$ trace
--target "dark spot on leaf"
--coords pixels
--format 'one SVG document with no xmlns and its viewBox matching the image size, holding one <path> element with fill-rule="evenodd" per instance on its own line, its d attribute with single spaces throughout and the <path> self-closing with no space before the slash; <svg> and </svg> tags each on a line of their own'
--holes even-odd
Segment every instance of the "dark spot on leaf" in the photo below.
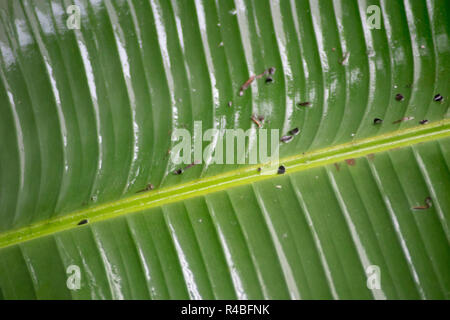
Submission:
<svg viewBox="0 0 450 320">
<path fill-rule="evenodd" d="M 308 106 L 312 103 L 308 102 L 301 102 L 297 104 L 299 105 L 297 106 Z"/>
<path fill-rule="evenodd" d="M 88 223 L 88 220 L 86 219 L 84 219 L 80 221 L 77 225 L 83 225 Z"/>
<path fill-rule="evenodd" d="M 436 96 L 435 94 L 434 101 L 439 102 L 443 101 L 443 96 L 441 94 L 437 94 Z"/>
<path fill-rule="evenodd" d="M 429 121 L 425 119 L 423 121 L 422 119 L 419 123 L 423 125 L 428 123 Z"/>
<path fill-rule="evenodd" d="M 376 118 L 373 120 L 374 124 L 380 124 L 384 121 L 383 120 L 379 118 Z"/>
<path fill-rule="evenodd" d="M 348 165 L 353 166 L 355 165 L 355 159 L 347 159 L 345 160 Z"/>
<path fill-rule="evenodd" d="M 261 172 L 261 167 L 258 167 L 257 170 L 257 172 Z"/>
<path fill-rule="evenodd" d="M 269 76 L 265 78 L 267 79 L 264 81 L 268 84 L 273 82 L 273 78 Z"/>
<path fill-rule="evenodd" d="M 282 165 L 280 166 L 279 167 L 277 173 L 280 174 L 284 174 L 286 171 L 285 167 Z"/>
<path fill-rule="evenodd" d="M 395 98 L 397 101 L 401 101 L 404 100 L 404 96 L 402 94 L 398 93 L 395 97 Z"/>
<path fill-rule="evenodd" d="M 268 73 L 271 75 L 273 75 L 275 73 L 276 69 L 275 67 L 271 67 L 268 69 Z"/>
</svg>

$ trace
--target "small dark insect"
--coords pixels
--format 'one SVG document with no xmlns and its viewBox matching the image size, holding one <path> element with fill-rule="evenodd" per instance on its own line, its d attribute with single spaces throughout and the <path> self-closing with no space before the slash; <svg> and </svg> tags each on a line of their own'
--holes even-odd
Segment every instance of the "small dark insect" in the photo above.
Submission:
<svg viewBox="0 0 450 320">
<path fill-rule="evenodd" d="M 149 183 L 146 187 L 147 188 L 137 191 L 137 193 L 138 193 L 146 191 L 153 190 L 154 188 L 153 184 Z"/>
<path fill-rule="evenodd" d="M 414 117 L 404 117 L 401 119 L 397 120 L 392 123 L 395 124 L 402 122 L 409 121 L 414 119 Z"/>
<path fill-rule="evenodd" d="M 272 83 L 273 82 L 273 78 L 269 76 L 268 76 L 265 81 L 266 84 Z"/>
<path fill-rule="evenodd" d="M 312 103 L 308 102 L 301 102 L 297 104 L 299 105 L 297 106 L 308 106 Z"/>
<path fill-rule="evenodd" d="M 395 98 L 397 101 L 401 101 L 404 100 L 404 96 L 402 94 L 398 93 L 395 97 Z"/>
<path fill-rule="evenodd" d="M 182 170 L 181 168 L 176 170 L 172 173 L 175 175 L 179 175 L 183 173 L 183 168 Z"/>
<path fill-rule="evenodd" d="M 348 165 L 353 166 L 355 165 L 355 159 L 347 159 L 345 160 Z"/>
<path fill-rule="evenodd" d="M 297 128 L 295 128 L 291 130 L 290 129 L 289 133 L 294 136 L 298 134 L 299 134 L 300 130 Z"/>
<path fill-rule="evenodd" d="M 279 167 L 277 173 L 280 174 L 284 174 L 286 171 L 285 167 L 282 165 L 280 166 Z"/>
<path fill-rule="evenodd" d="M 293 138 L 293 136 L 287 135 L 288 136 L 284 136 L 279 140 L 282 142 L 286 143 L 290 142 Z"/>
<path fill-rule="evenodd" d="M 429 121 L 425 119 L 423 121 L 422 119 L 419 123 L 423 125 L 428 123 Z"/>
<path fill-rule="evenodd" d="M 86 219 L 84 219 L 80 221 L 77 225 L 83 225 L 88 223 L 88 220 Z"/>
<path fill-rule="evenodd" d="M 261 167 L 258 167 L 257 170 L 257 172 L 261 172 Z"/>
<path fill-rule="evenodd" d="M 375 118 L 373 121 L 374 124 L 380 124 L 384 121 L 383 120 L 379 118 Z"/>
<path fill-rule="evenodd" d="M 262 126 L 262 125 L 255 116 L 256 115 L 252 115 L 251 120 L 259 127 L 257 128 L 261 128 Z"/>
<path fill-rule="evenodd" d="M 436 96 L 435 94 L 434 101 L 439 102 L 443 101 L 443 96 L 441 94 L 437 94 Z"/>
<path fill-rule="evenodd" d="M 228 103 L 228 107 L 232 107 L 232 103 L 233 105 L 232 101 L 229 101 Z"/>
<path fill-rule="evenodd" d="M 271 67 L 268 69 L 268 73 L 271 75 L 273 75 L 275 73 L 276 69 L 275 67 Z"/>
<path fill-rule="evenodd" d="M 260 120 L 261 124 L 264 120 L 266 118 L 263 116 L 259 116 L 257 118 L 259 122 Z"/>
<path fill-rule="evenodd" d="M 411 209 L 418 210 L 424 210 L 428 209 L 432 207 L 432 201 L 431 197 L 427 197 L 426 199 L 425 197 L 425 206 L 422 206 L 414 207 Z"/>
</svg>

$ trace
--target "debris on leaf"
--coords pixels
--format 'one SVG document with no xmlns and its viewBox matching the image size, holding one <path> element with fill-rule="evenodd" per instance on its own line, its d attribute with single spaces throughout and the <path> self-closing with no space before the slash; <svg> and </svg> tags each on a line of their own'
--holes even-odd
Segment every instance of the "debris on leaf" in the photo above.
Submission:
<svg viewBox="0 0 450 320">
<path fill-rule="evenodd" d="M 154 185 L 150 183 L 145 187 L 147 188 L 137 191 L 137 193 L 138 193 L 146 191 L 149 191 L 154 189 Z"/>
<path fill-rule="evenodd" d="M 423 125 L 428 123 L 429 121 L 425 119 L 423 121 L 422 119 L 419 123 Z"/>
<path fill-rule="evenodd" d="M 309 106 L 311 103 L 307 101 L 306 102 L 302 102 L 298 103 L 298 106 L 303 106 L 301 107 L 305 106 Z"/>
<path fill-rule="evenodd" d="M 347 159 L 345 160 L 348 165 L 353 166 L 354 166 L 356 161 L 354 160 L 356 159 L 351 158 L 353 159 Z"/>
<path fill-rule="evenodd" d="M 273 67 L 271 67 L 269 68 L 261 73 L 261 74 L 256 75 L 252 75 L 241 87 L 239 92 L 239 96 L 243 96 L 244 92 L 251 84 L 255 79 L 259 79 L 268 74 L 272 75 L 274 74 L 276 69 Z M 273 82 L 273 78 L 269 76 L 266 80 L 266 83 Z"/>
<path fill-rule="evenodd" d="M 431 197 L 427 197 L 426 199 L 425 197 L 425 204 L 424 206 L 420 206 L 414 207 L 411 209 L 418 210 L 424 210 L 428 209 L 432 207 L 432 201 Z"/>
<path fill-rule="evenodd" d="M 228 107 L 232 107 L 233 104 L 232 101 L 229 101 L 228 103 Z"/>
<path fill-rule="evenodd" d="M 256 76 L 254 75 L 253 75 L 241 86 L 240 90 L 239 95 L 242 96 L 244 92 L 251 84 L 254 80 Z"/>
<path fill-rule="evenodd" d="M 185 171 L 194 166 L 200 163 L 198 161 L 194 161 L 194 162 L 188 165 L 184 168 L 184 172 Z"/>
<path fill-rule="evenodd" d="M 397 120 L 393 122 L 393 124 L 397 124 L 403 122 L 409 121 L 414 119 L 414 117 L 404 117 L 401 119 Z"/>
<path fill-rule="evenodd" d="M 276 185 L 275 188 L 280 189 L 282 189 L 282 186 L 280 185 Z"/>
</svg>

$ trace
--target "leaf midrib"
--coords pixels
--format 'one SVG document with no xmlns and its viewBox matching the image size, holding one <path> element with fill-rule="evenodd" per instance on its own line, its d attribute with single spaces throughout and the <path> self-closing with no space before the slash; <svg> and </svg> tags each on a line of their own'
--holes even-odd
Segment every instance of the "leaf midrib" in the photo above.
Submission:
<svg viewBox="0 0 450 320">
<path fill-rule="evenodd" d="M 163 205 L 223 190 L 240 185 L 248 184 L 262 180 L 272 178 L 276 175 L 261 175 L 256 169 L 262 165 L 258 164 L 227 172 L 223 174 L 191 181 L 178 185 L 154 190 L 74 212 L 35 223 L 25 227 L 0 233 L 0 249 L 9 246 L 74 228 L 81 228 L 88 225 L 78 226 L 79 221 L 88 218 L 89 224 Z M 360 157 L 381 152 L 450 136 L 450 118 L 439 121 L 368 138 L 358 140 L 296 155 L 280 159 L 280 163 L 286 167 L 286 174 L 339 162 L 348 159 Z"/>
</svg>

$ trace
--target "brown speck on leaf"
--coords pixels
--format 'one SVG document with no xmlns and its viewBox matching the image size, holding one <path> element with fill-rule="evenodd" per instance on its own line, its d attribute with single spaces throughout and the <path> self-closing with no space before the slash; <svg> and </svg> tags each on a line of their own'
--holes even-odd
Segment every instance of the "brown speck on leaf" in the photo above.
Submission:
<svg viewBox="0 0 450 320">
<path fill-rule="evenodd" d="M 257 172 L 261 172 L 261 167 L 258 167 L 257 170 Z"/>
<path fill-rule="evenodd" d="M 251 120 L 259 127 L 257 128 L 261 128 L 262 126 L 262 125 L 259 121 L 255 115 L 252 115 Z"/>
<path fill-rule="evenodd" d="M 150 183 L 146 186 L 147 187 L 143 189 L 136 192 L 138 193 L 146 191 L 149 191 L 154 189 L 154 185 Z"/>
<path fill-rule="evenodd" d="M 194 166 L 200 163 L 198 161 L 194 161 L 194 162 L 188 165 L 184 168 L 184 172 L 185 171 Z"/>
<path fill-rule="evenodd" d="M 404 117 L 401 119 L 397 120 L 393 122 L 393 124 L 397 124 L 403 122 L 409 121 L 414 119 L 414 117 Z"/>
<path fill-rule="evenodd" d="M 424 210 L 428 209 L 432 207 L 432 201 L 431 197 L 427 197 L 426 199 L 425 197 L 425 205 L 423 206 L 419 206 L 411 208 L 414 210 Z"/>
<path fill-rule="evenodd" d="M 303 106 L 301 107 L 305 106 L 309 106 L 311 103 L 307 101 L 306 102 L 302 102 L 298 103 L 298 106 Z"/>
<path fill-rule="evenodd" d="M 335 51 L 336 51 L 336 48 L 334 47 L 330 50 Z"/>
<path fill-rule="evenodd" d="M 268 74 L 272 75 L 274 74 L 276 69 L 273 67 L 271 67 L 261 73 L 257 75 L 253 75 L 240 87 L 239 96 L 243 96 L 244 92 L 251 84 L 255 79 L 259 79 Z M 269 76 L 266 80 L 266 83 L 273 82 L 273 78 Z"/>
<path fill-rule="evenodd" d="M 353 166 L 354 166 L 356 161 L 354 160 L 356 159 L 351 158 L 353 159 L 347 159 L 345 160 L 348 165 Z"/>
<path fill-rule="evenodd" d="M 402 94 L 398 93 L 399 94 L 396 94 L 395 98 L 397 101 L 401 101 L 404 100 L 404 96 Z"/>
<path fill-rule="evenodd" d="M 337 171 L 340 171 L 340 167 L 339 163 L 334 163 L 334 165 Z"/>
<path fill-rule="evenodd" d="M 257 117 L 258 121 L 260 121 L 262 124 L 264 121 L 265 117 L 260 115 L 260 116 Z"/>
</svg>

